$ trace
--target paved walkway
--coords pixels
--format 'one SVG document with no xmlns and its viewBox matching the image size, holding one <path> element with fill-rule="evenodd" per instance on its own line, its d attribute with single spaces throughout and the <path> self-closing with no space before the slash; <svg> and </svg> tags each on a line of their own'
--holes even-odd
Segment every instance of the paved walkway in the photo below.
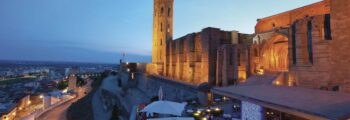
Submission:
<svg viewBox="0 0 350 120">
<path fill-rule="evenodd" d="M 71 104 L 77 101 L 78 99 L 79 98 L 75 98 L 53 109 L 48 112 L 45 113 L 38 118 L 38 120 L 66 120 L 66 114 L 67 110 Z"/>
<path fill-rule="evenodd" d="M 66 114 L 68 109 L 70 105 L 86 95 L 85 92 L 90 92 L 91 90 L 91 85 L 92 81 L 88 81 L 88 83 L 83 87 L 77 89 L 78 96 L 73 99 L 66 102 L 62 104 L 57 107 L 56 107 L 51 110 L 50 110 L 39 116 L 38 120 L 66 120 Z"/>
</svg>

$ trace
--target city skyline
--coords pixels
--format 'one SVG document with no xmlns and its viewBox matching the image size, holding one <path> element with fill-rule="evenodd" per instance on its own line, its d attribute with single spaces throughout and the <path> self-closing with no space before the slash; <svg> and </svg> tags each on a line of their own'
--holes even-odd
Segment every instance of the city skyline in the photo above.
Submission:
<svg viewBox="0 0 350 120">
<path fill-rule="evenodd" d="M 151 62 L 152 32 L 152 27 L 153 1 L 93 1 L 43 1 L 39 0 L 29 1 L 6 1 L 0 1 L 0 16 L 4 16 L 0 21 L 0 31 L 1 55 L 0 59 L 7 60 L 24 60 L 47 61 L 97 62 L 98 63 L 117 63 L 121 57 L 122 53 L 126 53 L 126 60 L 138 62 Z M 292 0 L 280 2 L 273 0 L 264 1 L 250 0 L 256 4 L 241 0 L 239 1 L 223 0 L 219 3 L 210 0 L 204 1 L 193 0 L 191 1 L 175 1 L 174 16 L 174 38 L 178 38 L 189 33 L 197 32 L 206 27 L 215 27 L 224 30 L 237 30 L 243 33 L 254 33 L 254 27 L 256 23 L 256 19 L 261 18 L 316 2 L 321 0 L 305 0 L 296 2 Z M 276 7 L 263 7 L 268 5 Z"/>
</svg>

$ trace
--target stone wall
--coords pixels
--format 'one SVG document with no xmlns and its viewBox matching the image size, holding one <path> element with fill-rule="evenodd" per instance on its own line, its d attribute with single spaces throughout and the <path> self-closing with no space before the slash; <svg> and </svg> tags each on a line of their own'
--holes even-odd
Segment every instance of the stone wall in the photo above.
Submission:
<svg viewBox="0 0 350 120">
<path fill-rule="evenodd" d="M 216 80 L 216 86 L 228 86 L 233 84 L 237 82 L 238 78 L 238 56 L 237 54 L 238 50 L 238 45 L 224 45 L 219 48 L 218 47 L 217 53 Z"/>
<path fill-rule="evenodd" d="M 332 43 L 330 47 L 331 49 L 331 60 L 332 70 L 331 72 L 332 86 L 339 86 L 340 84 L 340 90 L 350 92 L 350 86 L 349 88 L 350 78 L 350 51 L 349 53 L 350 47 L 350 9 L 349 11 L 350 5 L 350 1 L 348 0 L 332 0 L 331 7 L 331 11 L 332 39 Z"/>
<path fill-rule="evenodd" d="M 183 83 L 180 82 L 169 78 L 158 76 L 142 74 L 137 74 L 137 82 L 138 80 L 137 88 L 140 90 L 144 92 L 144 94 L 151 98 L 158 95 L 159 88 L 162 87 L 164 98 L 166 100 L 181 102 L 185 101 L 186 100 L 195 99 L 197 98 L 197 94 L 198 92 L 197 87 Z"/>
<path fill-rule="evenodd" d="M 290 81 L 295 81 L 297 86 L 318 89 L 323 88 L 327 88 L 330 81 L 330 66 L 331 68 L 330 61 L 330 46 L 331 40 L 325 39 L 324 34 L 324 21 L 325 15 L 319 15 L 317 16 L 309 17 L 302 19 L 298 20 L 295 24 L 296 31 L 295 36 L 295 41 L 296 59 L 296 63 L 293 63 L 293 52 L 292 33 L 290 34 L 289 45 L 289 51 L 290 77 Z M 310 52 L 309 47 L 308 36 L 308 22 L 312 23 L 312 49 Z M 312 60 L 310 60 L 309 52 L 313 53 L 312 54 Z"/>
<path fill-rule="evenodd" d="M 222 46 L 218 48 L 217 52 L 216 73 L 216 80 L 215 85 L 218 86 L 227 86 L 235 84 L 242 82 L 247 79 L 249 71 L 249 67 L 248 62 L 249 61 L 247 49 L 248 47 L 243 44 L 230 44 L 226 45 L 222 45 Z"/>
<path fill-rule="evenodd" d="M 184 82 L 194 85 L 198 85 L 205 82 L 209 82 L 210 84 L 214 85 L 216 81 L 217 55 L 217 49 L 223 45 L 234 44 L 239 44 L 243 43 L 248 44 L 250 39 L 249 35 L 241 34 L 236 31 L 223 31 L 219 29 L 215 28 L 206 28 L 201 31 L 202 32 L 189 34 L 180 38 L 167 43 L 167 50 L 166 61 L 165 74 L 164 76 Z M 242 50 L 242 54 L 246 54 L 246 50 Z M 246 58 L 242 56 L 242 61 L 246 60 Z M 241 70 L 244 70 L 244 67 L 241 67 Z M 243 77 L 247 74 L 242 74 Z"/>
<path fill-rule="evenodd" d="M 261 19 L 258 19 L 258 22 L 255 28 L 256 33 L 260 33 L 273 30 L 274 28 L 278 28 L 282 27 L 282 28 L 286 27 L 288 28 L 292 23 L 298 19 L 301 19 L 307 16 L 313 16 L 326 14 L 330 12 L 330 4 L 329 0 L 325 0 L 320 2 L 309 5 L 292 10 L 278 14 Z"/>
</svg>

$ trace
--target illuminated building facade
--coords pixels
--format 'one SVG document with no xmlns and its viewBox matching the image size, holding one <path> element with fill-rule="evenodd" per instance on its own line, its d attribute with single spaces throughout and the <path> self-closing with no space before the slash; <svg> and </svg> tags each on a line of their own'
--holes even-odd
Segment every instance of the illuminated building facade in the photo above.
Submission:
<svg viewBox="0 0 350 120">
<path fill-rule="evenodd" d="M 280 85 L 297 86 L 309 88 L 339 91 L 349 91 L 350 86 L 345 83 L 350 83 L 349 70 L 350 66 L 348 66 L 350 56 L 344 51 L 350 50 L 348 42 L 350 38 L 348 32 L 350 28 L 348 23 L 350 15 L 347 11 L 345 6 L 350 3 L 340 0 L 331 1 L 326 0 L 285 12 L 257 20 L 255 30 L 255 34 L 250 35 L 240 33 L 236 31 L 224 31 L 214 28 L 205 28 L 201 32 L 189 34 L 172 41 L 173 17 L 173 0 L 155 0 L 154 13 L 154 22 L 153 45 L 152 64 L 147 65 L 147 72 L 151 74 L 163 76 L 194 85 L 198 85 L 207 82 L 212 85 L 223 86 L 244 82 L 250 79 L 254 79 L 259 78 L 250 76 L 263 76 L 271 73 L 276 77 L 272 84 Z"/>
<path fill-rule="evenodd" d="M 189 34 L 175 40 L 172 39 L 173 25 L 173 0 L 154 0 L 154 12 L 153 35 L 152 64 L 147 65 L 147 72 L 152 74 L 164 76 L 194 85 L 198 85 L 207 82 L 213 85 L 218 84 L 216 78 L 220 78 L 224 76 L 224 82 L 232 84 L 239 79 L 239 76 L 227 76 L 231 73 L 235 73 L 233 70 L 225 72 L 227 74 L 216 74 L 222 72 L 217 70 L 218 65 L 222 65 L 220 62 L 236 63 L 231 54 L 238 55 L 234 51 L 230 51 L 223 56 L 221 56 L 219 49 L 225 45 L 237 45 L 237 44 L 249 41 L 250 35 L 240 33 L 236 31 L 225 31 L 215 28 L 204 28 L 201 32 Z M 227 56 L 231 59 L 219 59 L 220 63 L 216 57 L 222 58 Z M 247 78 L 245 76 L 240 78 Z M 244 70 L 248 70 L 245 67 Z M 219 56 L 217 55 L 219 51 Z"/>
</svg>

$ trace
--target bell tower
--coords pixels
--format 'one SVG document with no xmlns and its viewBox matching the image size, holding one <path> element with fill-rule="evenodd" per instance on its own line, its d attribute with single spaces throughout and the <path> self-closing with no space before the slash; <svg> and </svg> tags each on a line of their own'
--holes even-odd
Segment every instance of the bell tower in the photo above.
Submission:
<svg viewBox="0 0 350 120">
<path fill-rule="evenodd" d="M 157 74 L 162 75 L 164 75 L 166 63 L 166 59 L 167 45 L 173 38 L 173 8 L 174 0 L 154 0 L 153 29 L 153 36 L 152 57 L 152 63 L 155 65 Z"/>
</svg>

